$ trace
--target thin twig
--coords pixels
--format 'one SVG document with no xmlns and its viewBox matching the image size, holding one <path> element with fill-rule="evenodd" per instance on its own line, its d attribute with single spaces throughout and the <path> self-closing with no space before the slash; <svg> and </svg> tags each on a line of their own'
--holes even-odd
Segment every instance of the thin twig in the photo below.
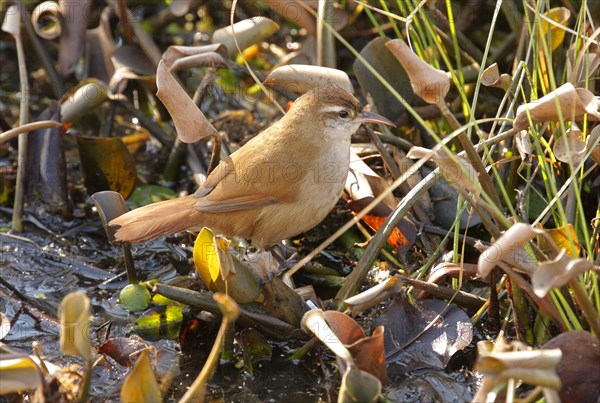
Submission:
<svg viewBox="0 0 600 403">
<path fill-rule="evenodd" d="M 56 121 L 50 120 L 44 120 L 25 124 L 10 130 L 0 133 L 0 144 L 8 141 L 20 135 L 20 134 L 47 128 L 58 128 L 62 127 L 62 123 Z"/>
<path fill-rule="evenodd" d="M 22 232 L 23 228 L 22 218 L 24 205 L 25 188 L 27 155 L 27 145 L 28 133 L 26 132 L 19 135 L 18 146 L 18 163 L 15 194 L 13 209 L 12 226 L 12 230 L 18 232 Z M 29 122 L 29 114 L 30 94 L 28 80 L 28 75 L 26 65 L 25 53 L 19 27 L 15 37 L 17 51 L 19 74 L 21 85 L 20 91 L 21 97 L 19 121 L 21 127 Z M 21 1 L 17 1 L 17 7 L 22 10 L 24 6 Z"/>
<path fill-rule="evenodd" d="M 149 130 L 154 137 L 164 146 L 169 148 L 173 146 L 174 142 L 171 136 L 164 132 L 162 128 L 157 124 L 140 111 L 133 106 L 127 99 L 120 99 L 116 101 L 135 117 L 137 118 L 142 126 Z"/>
<path fill-rule="evenodd" d="M 486 299 L 467 292 L 446 287 L 437 284 L 411 278 L 411 277 L 397 274 L 396 276 L 406 283 L 416 288 L 423 290 L 432 295 L 443 298 L 454 298 L 454 302 L 461 306 L 471 309 L 478 309 L 486 303 Z"/>
</svg>

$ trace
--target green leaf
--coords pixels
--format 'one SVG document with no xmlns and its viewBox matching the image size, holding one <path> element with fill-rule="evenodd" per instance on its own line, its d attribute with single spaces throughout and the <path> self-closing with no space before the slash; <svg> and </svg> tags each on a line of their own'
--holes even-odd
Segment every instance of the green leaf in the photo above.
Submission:
<svg viewBox="0 0 600 403">
<path fill-rule="evenodd" d="M 132 209 L 140 207 L 157 202 L 176 198 L 177 194 L 172 190 L 164 186 L 147 184 L 142 184 L 135 188 L 127 200 Z"/>
<path fill-rule="evenodd" d="M 138 318 L 133 327 L 133 330 L 138 333 L 150 336 L 163 337 L 173 339 L 177 339 L 183 318 L 182 309 L 184 308 L 180 305 L 170 304 L 172 305 L 161 305 L 150 309 L 145 312 Z"/>
<path fill-rule="evenodd" d="M 141 311 L 146 309 L 151 299 L 151 295 L 146 286 L 139 284 L 129 284 L 120 291 L 119 298 L 119 303 L 126 309 L 133 312 L 137 311 Z"/>
<path fill-rule="evenodd" d="M 250 375 L 253 375 L 253 371 L 252 364 L 260 360 L 270 359 L 272 355 L 272 348 L 267 339 L 260 333 L 256 329 L 248 328 L 241 331 L 241 339 L 243 347 L 244 357 L 244 367 Z"/>
</svg>

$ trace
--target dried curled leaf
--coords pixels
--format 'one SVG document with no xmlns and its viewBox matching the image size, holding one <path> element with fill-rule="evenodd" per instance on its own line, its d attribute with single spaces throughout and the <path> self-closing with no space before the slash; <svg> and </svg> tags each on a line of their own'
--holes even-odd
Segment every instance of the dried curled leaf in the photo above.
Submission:
<svg viewBox="0 0 600 403">
<path fill-rule="evenodd" d="M 600 125 L 597 125 L 592 131 L 588 137 L 586 141 L 586 150 L 588 151 L 592 150 L 590 155 L 591 159 L 595 161 L 598 164 L 600 164 Z"/>
<path fill-rule="evenodd" d="M 84 53 L 87 26 L 90 20 L 89 16 L 90 0 L 68 1 L 70 0 L 60 0 L 63 27 L 60 39 L 59 50 L 59 70 L 62 75 L 66 76 L 74 72 L 78 62 Z"/>
<path fill-rule="evenodd" d="M 170 46 L 162 55 L 163 60 L 171 72 L 191 67 L 226 67 L 227 63 L 225 59 L 227 55 L 227 50 L 225 46 L 221 44 L 211 44 L 202 46 Z"/>
<path fill-rule="evenodd" d="M 329 310 L 324 312 L 324 316 L 334 332 L 339 339 L 348 349 L 357 367 L 377 377 L 383 385 L 387 384 L 388 380 L 385 362 L 384 341 L 384 326 L 378 326 L 373 332 L 372 336 L 367 336 L 363 330 L 354 319 L 342 312 Z M 338 360 L 338 364 L 340 368 L 340 372 L 344 372 L 346 368 L 343 360 Z"/>
<path fill-rule="evenodd" d="M 532 287 L 536 295 L 543 299 L 551 289 L 561 287 L 566 284 L 580 274 L 592 269 L 593 263 L 581 258 L 575 259 L 566 254 L 566 250 L 562 249 L 558 256 L 553 260 L 542 262 L 539 268 L 532 276 Z"/>
<path fill-rule="evenodd" d="M 209 136 L 218 136 L 218 133 L 191 99 L 180 85 L 171 74 L 165 62 L 161 60 L 158 66 L 156 76 L 156 81 L 158 90 L 157 95 L 170 113 L 176 128 L 177 133 L 182 142 L 187 143 L 192 143 Z"/>
<path fill-rule="evenodd" d="M 444 102 L 444 99 L 450 88 L 450 80 L 448 74 L 431 66 L 416 55 L 401 38 L 388 41 L 385 45 L 402 65 L 408 74 L 413 91 L 429 104 L 439 104 Z"/>
<path fill-rule="evenodd" d="M 285 18 L 299 26 L 306 29 L 311 35 L 316 36 L 317 30 L 317 22 L 315 16 L 305 8 L 317 9 L 318 0 L 311 0 L 300 2 L 293 0 L 286 1 L 266 1 L 264 4 Z M 349 17 L 346 11 L 337 2 L 333 3 L 333 9 L 330 10 L 332 14 L 330 21 L 333 27 L 337 31 L 341 31 L 348 23 Z"/>
<path fill-rule="evenodd" d="M 567 83 L 541 98 L 536 101 L 525 104 L 519 106 L 512 126 L 517 130 L 527 129 L 530 125 L 530 117 L 532 124 L 561 120 L 561 118 L 566 120 L 575 121 L 581 120 L 586 113 L 589 119 L 595 121 L 600 120 L 600 114 L 599 110 L 600 102 L 600 98 L 594 96 L 594 94 L 588 90 L 583 88 L 575 88 L 571 83 Z"/>
<path fill-rule="evenodd" d="M 582 140 L 583 133 L 575 123 L 573 123 L 570 129 L 562 136 L 555 141 L 553 148 L 553 152 L 555 156 L 559 161 L 577 166 L 583 161 L 586 151 L 586 143 Z"/>
<path fill-rule="evenodd" d="M 53 1 L 44 1 L 36 6 L 32 12 L 31 17 L 31 21 L 34 29 L 37 35 L 46 40 L 51 40 L 56 38 L 61 35 L 62 30 L 61 21 L 62 16 L 59 4 Z"/>
<path fill-rule="evenodd" d="M 411 148 L 407 156 L 409 158 L 418 159 L 428 156 L 439 166 L 441 176 L 455 189 L 465 189 L 471 193 L 476 199 L 480 192 L 480 187 L 478 178 L 479 176 L 477 172 L 470 162 L 466 159 L 457 155 L 452 155 L 443 149 L 439 149 L 433 152 L 425 148 L 416 146 Z"/>
<path fill-rule="evenodd" d="M 533 148 L 530 141 L 528 131 L 522 129 L 515 137 L 515 142 L 520 156 L 522 160 L 524 160 L 533 153 Z"/>
<path fill-rule="evenodd" d="M 493 352 L 479 357 L 476 364 L 476 369 L 486 376 L 493 378 L 495 383 L 512 378 L 521 380 L 526 383 L 550 388 L 558 390 L 561 386 L 560 379 L 556 372 L 556 366 L 560 361 L 562 354 L 559 348 L 550 350 L 513 351 L 509 352 Z"/>
<path fill-rule="evenodd" d="M 499 69 L 497 63 L 494 63 L 484 70 L 481 79 L 481 83 L 486 86 L 491 87 L 495 87 L 500 88 L 506 91 L 509 87 L 512 79 L 510 75 L 506 74 L 500 75 Z"/>
<path fill-rule="evenodd" d="M 487 277 L 497 264 L 502 261 L 510 260 L 512 255 L 518 248 L 531 240 L 538 234 L 544 232 L 534 228 L 527 224 L 521 223 L 516 223 L 511 227 L 497 240 L 480 255 L 478 262 L 478 269 L 479 275 L 483 278 Z"/>
<path fill-rule="evenodd" d="M 345 300 L 344 303 L 347 304 L 351 314 L 356 315 L 376 305 L 382 301 L 397 293 L 401 288 L 401 281 L 396 277 L 392 277 L 360 293 Z"/>
<path fill-rule="evenodd" d="M 353 87 L 347 74 L 341 70 L 319 66 L 307 65 L 286 65 L 275 69 L 269 75 L 263 83 L 267 86 L 298 94 L 302 94 L 312 89 L 323 89 L 332 86 L 337 86 L 351 93 L 353 92 Z"/>
<path fill-rule="evenodd" d="M 60 114 L 62 123 L 69 123 L 76 119 L 81 115 L 92 110 L 107 100 L 109 91 L 107 85 L 102 81 L 95 79 L 89 79 L 84 82 L 76 89 L 64 95 L 60 101 L 61 107 Z"/>
<path fill-rule="evenodd" d="M 338 402 L 355 401 L 368 402 L 372 402 L 376 401 L 382 387 L 381 382 L 374 376 L 358 368 L 354 361 L 350 352 L 332 329 L 323 311 L 319 309 L 313 309 L 304 315 L 302 321 L 302 326 L 304 330 L 312 332 L 318 338 L 336 355 L 338 362 L 342 362 L 345 368 L 339 393 Z"/>
<path fill-rule="evenodd" d="M 218 43 L 226 46 L 230 58 L 234 58 L 238 53 L 238 49 L 236 45 L 236 39 L 240 49 L 242 51 L 254 44 L 261 42 L 279 30 L 279 25 L 269 18 L 261 16 L 257 17 L 245 19 L 227 27 L 221 28 L 215 31 L 213 35 L 213 43 Z"/>
<path fill-rule="evenodd" d="M 73 355 L 78 355 L 84 357 L 87 361 L 91 361 L 91 344 L 89 334 L 90 300 L 84 292 L 77 291 L 69 294 L 62 300 L 58 310 L 59 314 L 61 331 L 60 334 L 60 348 L 63 353 Z"/>
</svg>

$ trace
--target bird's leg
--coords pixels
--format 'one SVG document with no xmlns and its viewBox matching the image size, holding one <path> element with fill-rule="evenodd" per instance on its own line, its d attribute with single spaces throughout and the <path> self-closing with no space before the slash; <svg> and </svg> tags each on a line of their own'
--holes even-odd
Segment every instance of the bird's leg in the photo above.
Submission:
<svg viewBox="0 0 600 403">
<path fill-rule="evenodd" d="M 284 255 L 290 255 L 289 259 L 295 258 L 297 255 L 297 248 L 285 244 L 284 241 L 280 241 L 279 243 L 275 245 Z"/>
<path fill-rule="evenodd" d="M 296 248 L 285 245 L 282 241 L 275 245 L 274 245 L 267 249 L 271 254 L 275 260 L 279 263 L 279 265 L 282 270 L 286 270 L 294 266 L 296 262 L 296 258 L 298 254 Z M 287 259 L 283 258 L 288 254 L 292 254 Z"/>
</svg>

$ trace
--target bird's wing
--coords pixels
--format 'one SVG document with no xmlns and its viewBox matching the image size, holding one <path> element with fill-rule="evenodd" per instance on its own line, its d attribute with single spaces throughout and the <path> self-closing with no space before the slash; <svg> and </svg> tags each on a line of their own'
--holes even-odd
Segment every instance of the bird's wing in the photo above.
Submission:
<svg viewBox="0 0 600 403">
<path fill-rule="evenodd" d="M 194 208 L 202 212 L 223 212 L 258 208 L 273 204 L 291 202 L 297 198 L 297 187 L 283 182 L 280 177 L 281 173 L 276 164 L 266 156 L 261 155 L 257 147 L 251 147 L 250 142 L 237 152 L 219 164 L 194 194 L 197 199 Z M 244 165 L 237 163 L 239 160 L 252 162 Z"/>
</svg>

